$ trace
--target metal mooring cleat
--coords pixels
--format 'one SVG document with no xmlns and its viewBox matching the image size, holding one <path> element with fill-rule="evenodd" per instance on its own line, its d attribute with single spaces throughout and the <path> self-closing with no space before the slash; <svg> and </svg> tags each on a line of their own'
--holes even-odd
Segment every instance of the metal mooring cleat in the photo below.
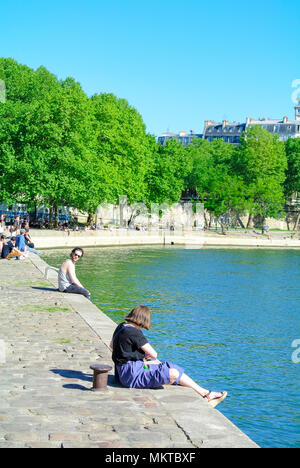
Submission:
<svg viewBox="0 0 300 468">
<path fill-rule="evenodd" d="M 112 370 L 112 367 L 108 365 L 96 364 L 94 364 L 89 367 L 94 371 L 93 380 L 93 386 L 91 390 L 94 391 L 107 391 L 108 372 Z"/>
</svg>

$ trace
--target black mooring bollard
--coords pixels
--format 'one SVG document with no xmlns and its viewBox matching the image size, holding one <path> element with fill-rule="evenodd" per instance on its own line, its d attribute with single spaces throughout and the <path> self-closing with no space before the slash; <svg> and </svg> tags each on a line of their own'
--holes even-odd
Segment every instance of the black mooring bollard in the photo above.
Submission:
<svg viewBox="0 0 300 468">
<path fill-rule="evenodd" d="M 93 380 L 93 386 L 91 390 L 94 391 L 107 391 L 108 372 L 112 370 L 112 367 L 108 365 L 96 364 L 94 364 L 89 367 L 94 371 Z"/>
</svg>

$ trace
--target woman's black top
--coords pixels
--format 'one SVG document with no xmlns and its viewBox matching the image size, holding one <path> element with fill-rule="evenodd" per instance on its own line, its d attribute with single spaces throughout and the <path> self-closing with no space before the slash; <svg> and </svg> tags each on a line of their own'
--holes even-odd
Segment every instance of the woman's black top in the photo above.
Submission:
<svg viewBox="0 0 300 468">
<path fill-rule="evenodd" d="M 113 336 L 113 348 L 112 359 L 116 365 L 121 365 L 129 361 L 136 361 L 143 360 L 145 354 L 140 348 L 149 342 L 148 341 L 143 334 L 142 331 L 132 326 L 125 323 L 121 323 L 116 329 Z"/>
</svg>

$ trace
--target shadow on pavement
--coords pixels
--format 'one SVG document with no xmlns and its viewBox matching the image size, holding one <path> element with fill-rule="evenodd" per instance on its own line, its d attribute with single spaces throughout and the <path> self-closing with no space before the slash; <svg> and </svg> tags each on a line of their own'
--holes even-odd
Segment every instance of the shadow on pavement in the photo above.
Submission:
<svg viewBox="0 0 300 468">
<path fill-rule="evenodd" d="M 93 375 L 79 371 L 68 369 L 51 369 L 51 373 L 52 372 L 59 375 L 64 378 L 75 379 L 93 383 Z M 125 388 L 121 384 L 116 381 L 114 375 L 108 375 L 108 387 L 121 388 Z M 65 388 L 83 390 L 89 390 L 91 389 L 76 383 L 71 383 L 62 386 Z"/>
</svg>

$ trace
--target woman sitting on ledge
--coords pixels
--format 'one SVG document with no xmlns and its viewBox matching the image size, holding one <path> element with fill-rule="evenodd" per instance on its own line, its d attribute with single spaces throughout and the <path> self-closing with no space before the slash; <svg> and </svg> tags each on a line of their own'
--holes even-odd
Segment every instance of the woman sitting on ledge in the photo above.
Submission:
<svg viewBox="0 0 300 468">
<path fill-rule="evenodd" d="M 157 354 L 140 329 L 144 328 L 149 330 L 151 325 L 151 313 L 147 306 L 140 305 L 134 308 L 125 319 L 126 323 L 121 323 L 115 330 L 110 346 L 113 349 L 112 356 L 115 366 L 115 374 L 123 386 L 130 388 L 140 388 L 147 389 L 156 388 L 168 384 L 172 384 L 179 385 L 191 388 L 207 401 L 213 408 L 227 397 L 227 392 L 219 392 L 207 390 L 201 387 L 188 376 L 184 372 L 182 368 L 168 361 L 160 363 L 147 363 L 143 360 L 156 360 Z"/>
</svg>

